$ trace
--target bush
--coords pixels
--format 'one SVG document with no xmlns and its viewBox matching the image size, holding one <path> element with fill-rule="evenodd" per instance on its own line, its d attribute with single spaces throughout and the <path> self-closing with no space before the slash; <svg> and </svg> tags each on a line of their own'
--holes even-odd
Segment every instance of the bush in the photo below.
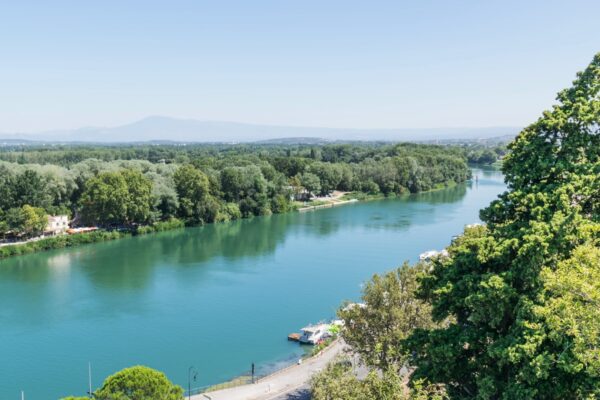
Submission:
<svg viewBox="0 0 600 400">
<path fill-rule="evenodd" d="M 78 246 L 78 245 L 105 241 L 112 240 L 128 236 L 129 232 L 109 231 L 100 230 L 92 232 L 69 235 L 63 235 L 41 239 L 37 241 L 0 247 L 0 259 L 11 256 L 29 254 L 35 252 L 61 248 Z"/>
<path fill-rule="evenodd" d="M 180 220 L 175 218 L 171 218 L 171 219 L 163 221 L 156 222 L 150 225 L 140 226 L 136 228 L 134 233 L 137 235 L 142 235 L 151 233 L 156 232 L 160 232 L 170 230 L 177 229 L 185 227 L 184 222 Z"/>
<path fill-rule="evenodd" d="M 184 390 L 179 386 L 174 384 L 168 379 L 164 373 L 144 366 L 135 366 L 124 369 L 107 378 L 104 382 L 101 388 L 93 393 L 93 398 L 101 400 L 148 400 L 152 399 L 171 400 L 183 400 Z M 87 398 L 69 396 L 61 400 L 77 400 Z"/>
<path fill-rule="evenodd" d="M 227 203 L 222 205 L 218 212 L 214 222 L 225 222 L 233 220 L 240 219 L 242 216 L 239 206 L 235 203 Z"/>
</svg>

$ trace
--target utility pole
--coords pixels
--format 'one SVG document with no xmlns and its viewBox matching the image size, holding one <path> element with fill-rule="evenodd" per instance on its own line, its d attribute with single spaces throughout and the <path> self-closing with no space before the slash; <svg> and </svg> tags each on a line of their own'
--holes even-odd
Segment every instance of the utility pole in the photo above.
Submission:
<svg viewBox="0 0 600 400">
<path fill-rule="evenodd" d="M 25 398 L 24 391 L 21 391 L 21 400 L 25 400 Z"/>
</svg>

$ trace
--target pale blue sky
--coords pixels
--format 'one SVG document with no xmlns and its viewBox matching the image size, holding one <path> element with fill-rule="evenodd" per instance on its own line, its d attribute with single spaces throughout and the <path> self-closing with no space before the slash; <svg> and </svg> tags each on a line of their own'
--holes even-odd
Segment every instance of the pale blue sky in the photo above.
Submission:
<svg viewBox="0 0 600 400">
<path fill-rule="evenodd" d="M 0 132 L 29 131 L 86 126 L 113 126 L 151 115 L 285 125 L 374 128 L 521 126 L 531 122 L 552 103 L 557 91 L 571 83 L 576 71 L 583 69 L 600 48 L 600 1 L 522 1 L 310 1 L 122 1 L 0 1 Z"/>
</svg>

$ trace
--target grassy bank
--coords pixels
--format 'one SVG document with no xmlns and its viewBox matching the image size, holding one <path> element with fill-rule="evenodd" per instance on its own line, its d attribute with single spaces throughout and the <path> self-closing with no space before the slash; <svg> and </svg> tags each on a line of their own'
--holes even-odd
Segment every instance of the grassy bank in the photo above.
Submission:
<svg viewBox="0 0 600 400">
<path fill-rule="evenodd" d="M 380 193 L 351 192 L 346 194 L 339 199 L 345 201 L 349 200 L 368 201 L 386 199 L 402 197 L 407 196 L 411 194 L 420 194 L 432 192 L 450 188 L 454 187 L 458 184 L 453 181 L 444 183 L 436 184 L 433 188 L 413 193 L 406 192 L 398 194 L 393 192 L 388 194 Z"/>
<path fill-rule="evenodd" d="M 158 222 L 151 225 L 141 226 L 128 230 L 100 230 L 92 232 L 69 235 L 54 236 L 30 242 L 0 247 L 0 259 L 12 256 L 30 254 L 35 252 L 79 246 L 80 245 L 108 241 L 136 235 L 140 235 L 157 232 L 175 229 L 184 227 L 184 223 L 176 218 L 171 220 Z"/>
</svg>

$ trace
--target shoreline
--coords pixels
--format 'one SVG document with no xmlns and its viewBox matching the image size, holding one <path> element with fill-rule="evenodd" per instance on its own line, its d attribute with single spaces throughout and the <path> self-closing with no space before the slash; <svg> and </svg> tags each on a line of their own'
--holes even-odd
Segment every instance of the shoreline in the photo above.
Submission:
<svg viewBox="0 0 600 400">
<path fill-rule="evenodd" d="M 24 255 L 53 250 L 76 247 L 83 245 L 111 241 L 128 237 L 145 235 L 148 234 L 185 228 L 183 221 L 176 219 L 158 222 L 152 225 L 141 226 L 134 230 L 128 230 L 124 231 L 116 230 L 107 230 L 101 229 L 91 232 L 71 234 L 65 234 L 41 238 L 34 238 L 22 243 L 15 244 L 7 243 L 0 247 L 0 261 L 7 258 L 17 256 Z"/>
<path fill-rule="evenodd" d="M 304 212 L 313 211 L 324 208 L 331 208 L 352 203 L 358 202 L 360 200 L 356 199 L 348 199 L 350 200 L 333 201 L 327 204 L 323 204 L 312 206 L 306 206 L 298 209 L 297 211 L 300 212 Z"/>
<path fill-rule="evenodd" d="M 98 230 L 93 232 L 68 235 L 62 235 L 43 238 L 33 238 L 23 243 L 15 244 L 7 243 L 0 246 L 0 261 L 6 258 L 65 248 L 77 247 L 77 246 L 121 239 L 128 237 L 186 228 L 185 222 L 174 218 L 166 221 L 160 221 L 152 225 L 139 226 L 134 230 L 121 231 L 117 230 Z M 458 183 L 454 182 L 439 184 L 431 189 L 414 193 L 391 194 L 387 195 L 381 193 L 375 194 L 360 192 L 344 192 L 328 201 L 328 203 L 296 208 L 286 212 L 307 212 L 361 202 L 403 197 L 447 189 L 468 181 Z"/>
</svg>

